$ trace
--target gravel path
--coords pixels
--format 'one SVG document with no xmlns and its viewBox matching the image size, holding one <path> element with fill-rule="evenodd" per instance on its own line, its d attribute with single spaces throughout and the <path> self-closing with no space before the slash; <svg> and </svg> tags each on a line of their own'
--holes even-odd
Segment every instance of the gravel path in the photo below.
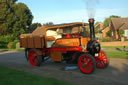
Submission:
<svg viewBox="0 0 128 85">
<path fill-rule="evenodd" d="M 42 76 L 52 77 L 60 80 L 64 80 L 70 82 L 75 83 L 79 85 L 128 85 L 128 60 L 126 59 L 110 59 L 110 66 L 106 69 L 96 69 L 96 70 L 93 74 L 89 75 L 81 73 L 79 70 L 80 69 L 69 71 L 64 71 L 63 68 L 68 65 L 64 63 L 55 63 L 50 60 L 44 63 L 39 67 L 34 67 L 30 66 L 28 62 L 26 60 L 24 56 L 24 52 L 14 52 L 10 51 L 12 52 L 0 52 L 0 66 L 6 66 L 12 68 L 19 69 L 17 70 L 22 70 L 26 72 L 31 72 L 35 74 L 38 74 Z"/>
</svg>

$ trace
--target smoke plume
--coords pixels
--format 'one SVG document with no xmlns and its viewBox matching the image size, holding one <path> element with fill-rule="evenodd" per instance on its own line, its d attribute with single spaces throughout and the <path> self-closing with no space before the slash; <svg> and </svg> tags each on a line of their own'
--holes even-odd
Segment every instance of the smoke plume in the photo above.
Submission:
<svg viewBox="0 0 128 85">
<path fill-rule="evenodd" d="M 89 19 L 90 18 L 94 18 L 95 16 L 96 11 L 96 7 L 99 3 L 99 0 L 83 0 L 86 6 L 87 11 Z"/>
</svg>

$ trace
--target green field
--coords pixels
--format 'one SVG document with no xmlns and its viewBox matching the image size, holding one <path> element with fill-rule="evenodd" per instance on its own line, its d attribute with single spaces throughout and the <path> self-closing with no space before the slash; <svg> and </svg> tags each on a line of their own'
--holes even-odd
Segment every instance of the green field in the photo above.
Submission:
<svg viewBox="0 0 128 85">
<path fill-rule="evenodd" d="M 122 47 L 124 46 L 102 46 L 102 47 L 107 54 L 110 58 L 121 58 L 128 59 L 128 52 L 124 51 L 120 51 L 116 50 L 117 48 L 121 50 L 125 49 Z M 127 46 L 124 48 L 128 50 L 128 46 Z"/>
<path fill-rule="evenodd" d="M 122 46 L 102 46 L 102 48 L 110 49 L 114 49 L 118 48 L 122 49 L 125 47 Z M 124 48 L 128 49 L 128 46 L 127 46 Z"/>
<path fill-rule="evenodd" d="M 0 85 L 73 85 L 75 84 L 68 83 L 64 81 L 60 80 L 57 80 L 53 78 L 49 78 L 43 77 L 33 74 L 21 71 L 13 70 L 15 69 L 10 69 L 6 67 L 1 67 L 0 65 Z"/>
<path fill-rule="evenodd" d="M 105 51 L 107 55 L 111 58 L 121 58 L 128 59 L 128 52 L 120 51 Z"/>
</svg>

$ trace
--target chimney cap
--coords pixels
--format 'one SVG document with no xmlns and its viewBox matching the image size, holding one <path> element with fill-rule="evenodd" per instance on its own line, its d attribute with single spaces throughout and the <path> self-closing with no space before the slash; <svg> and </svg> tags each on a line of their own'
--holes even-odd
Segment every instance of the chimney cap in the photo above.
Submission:
<svg viewBox="0 0 128 85">
<path fill-rule="evenodd" d="M 91 18 L 87 21 L 90 23 L 94 23 L 95 19 L 94 21 L 94 18 Z"/>
</svg>

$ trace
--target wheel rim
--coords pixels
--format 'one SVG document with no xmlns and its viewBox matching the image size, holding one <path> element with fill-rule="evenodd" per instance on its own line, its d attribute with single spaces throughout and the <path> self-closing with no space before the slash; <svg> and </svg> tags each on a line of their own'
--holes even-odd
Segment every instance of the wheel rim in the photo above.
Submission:
<svg viewBox="0 0 128 85">
<path fill-rule="evenodd" d="M 37 66 L 38 63 L 38 59 L 37 54 L 34 50 L 30 50 L 28 54 L 30 64 L 33 66 Z"/>
<path fill-rule="evenodd" d="M 83 57 L 82 55 L 79 59 L 78 64 L 81 71 L 85 73 L 91 73 L 92 72 L 94 68 L 94 64 L 93 61 L 89 56 L 85 55 Z"/>
<path fill-rule="evenodd" d="M 99 54 L 99 56 L 94 58 L 96 59 L 96 66 L 100 68 L 103 68 L 107 66 L 108 61 L 107 56 L 104 52 L 100 51 Z"/>
</svg>

